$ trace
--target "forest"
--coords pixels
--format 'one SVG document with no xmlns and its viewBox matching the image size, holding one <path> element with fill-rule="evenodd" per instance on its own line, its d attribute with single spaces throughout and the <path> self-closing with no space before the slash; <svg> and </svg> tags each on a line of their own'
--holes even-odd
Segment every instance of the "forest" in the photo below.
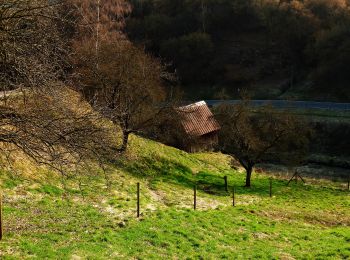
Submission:
<svg viewBox="0 0 350 260">
<path fill-rule="evenodd" d="M 350 60 L 350 2 L 346 0 L 181 0 L 131 0 L 133 11 L 129 16 L 125 30 L 132 41 L 145 47 L 146 51 L 165 60 L 169 65 L 169 70 L 177 72 L 182 89 L 189 99 L 199 96 L 204 99 L 238 98 L 240 89 L 248 89 L 254 99 L 280 99 L 338 101 L 347 102 L 350 98 L 348 64 Z"/>
</svg>

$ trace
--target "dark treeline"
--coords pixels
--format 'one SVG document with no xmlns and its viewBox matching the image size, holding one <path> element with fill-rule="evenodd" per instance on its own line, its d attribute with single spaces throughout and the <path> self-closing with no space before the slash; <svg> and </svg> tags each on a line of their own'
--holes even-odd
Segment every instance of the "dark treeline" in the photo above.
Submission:
<svg viewBox="0 0 350 260">
<path fill-rule="evenodd" d="M 190 97 L 213 98 L 234 98 L 238 96 L 240 89 L 250 89 L 254 98 L 290 98 L 346 101 L 350 101 L 350 90 L 348 86 L 350 79 L 349 67 L 350 61 L 350 0 L 344 0 L 219 0 L 132 0 L 133 11 L 128 20 L 126 29 L 129 36 L 133 41 L 145 45 L 148 51 L 167 60 L 177 72 L 186 94 Z"/>
</svg>

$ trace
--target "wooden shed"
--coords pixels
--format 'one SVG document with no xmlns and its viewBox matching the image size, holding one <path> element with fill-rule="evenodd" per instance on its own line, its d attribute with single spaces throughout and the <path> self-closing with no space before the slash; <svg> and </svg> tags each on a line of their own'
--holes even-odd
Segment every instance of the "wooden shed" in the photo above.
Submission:
<svg viewBox="0 0 350 260">
<path fill-rule="evenodd" d="M 192 152 L 211 151 L 217 146 L 218 142 L 218 132 L 220 129 L 219 123 L 215 120 L 214 116 L 204 100 L 193 104 L 192 104 L 176 108 L 175 110 L 179 117 L 179 138 L 177 138 L 178 142 L 179 142 L 178 147 L 188 152 Z"/>
</svg>

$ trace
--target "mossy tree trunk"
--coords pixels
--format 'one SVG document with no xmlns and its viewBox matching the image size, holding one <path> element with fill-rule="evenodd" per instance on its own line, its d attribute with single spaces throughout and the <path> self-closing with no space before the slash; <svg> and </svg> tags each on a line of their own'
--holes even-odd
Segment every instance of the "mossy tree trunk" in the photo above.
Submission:
<svg viewBox="0 0 350 260">
<path fill-rule="evenodd" d="M 122 142 L 121 148 L 118 150 L 121 152 L 125 152 L 127 149 L 128 144 L 129 140 L 130 131 L 123 131 Z"/>
</svg>

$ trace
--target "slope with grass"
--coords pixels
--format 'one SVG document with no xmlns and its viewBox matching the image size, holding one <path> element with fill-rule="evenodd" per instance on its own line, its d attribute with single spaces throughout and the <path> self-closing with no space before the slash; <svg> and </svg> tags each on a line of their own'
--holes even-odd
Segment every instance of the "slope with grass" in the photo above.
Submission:
<svg viewBox="0 0 350 260">
<path fill-rule="evenodd" d="M 306 185 L 296 184 L 286 187 L 286 180 L 275 178 L 273 182 L 273 198 L 269 197 L 269 175 L 265 173 L 253 174 L 253 188 L 243 189 L 244 173 L 230 168 L 230 159 L 225 155 L 213 153 L 190 154 L 133 135 L 130 148 L 126 156 L 107 168 L 106 172 L 93 168 L 83 176 L 73 176 L 67 179 L 45 168 L 36 166 L 23 159 L 14 163 L 14 169 L 2 170 L 0 177 L 4 200 L 4 240 L 0 242 L 0 257 L 6 259 L 41 258 L 64 259 L 161 259 L 170 257 L 175 259 L 262 258 L 292 259 L 297 258 L 329 258 L 342 259 L 350 257 L 350 195 L 344 184 L 318 180 L 309 179 Z M 230 190 L 236 186 L 236 207 L 232 207 L 232 197 L 225 191 L 223 180 L 224 175 L 228 176 Z M 136 182 L 141 182 L 141 219 L 136 218 Z M 196 182 L 198 189 L 198 211 L 192 210 L 193 186 Z M 110 187 L 106 186 L 107 179 Z"/>
</svg>

